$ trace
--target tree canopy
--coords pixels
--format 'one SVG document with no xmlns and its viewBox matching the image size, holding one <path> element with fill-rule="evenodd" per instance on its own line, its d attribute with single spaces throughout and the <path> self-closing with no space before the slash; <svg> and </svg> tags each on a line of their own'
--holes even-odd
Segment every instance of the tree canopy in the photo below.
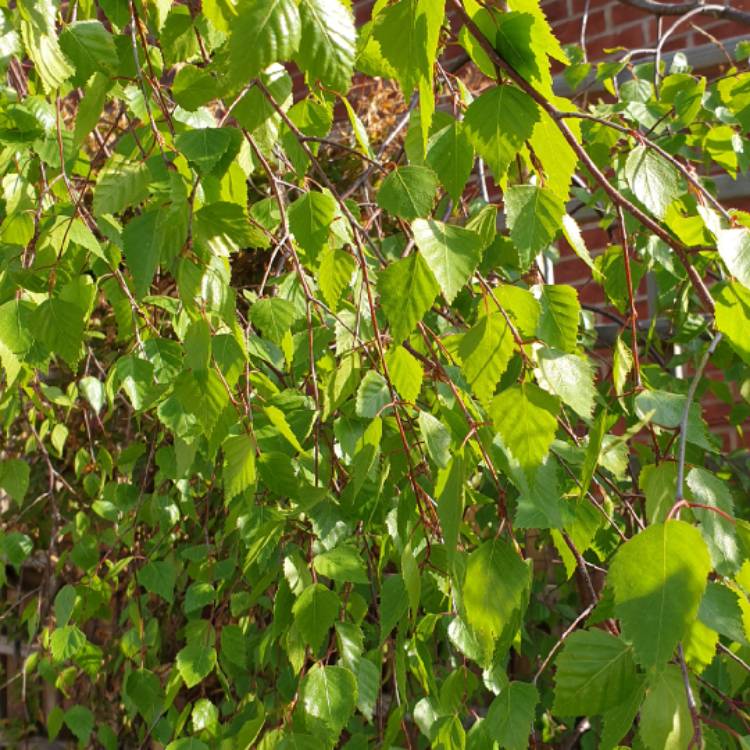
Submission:
<svg viewBox="0 0 750 750">
<path fill-rule="evenodd" d="M 348 0 L 76 0 L 0 1 L 0 423 L 0 627 L 20 658 L 0 677 L 7 704 L 18 708 L 0 727 L 12 743 L 42 733 L 86 747 L 190 749 L 387 748 L 742 748 L 750 745 L 750 464 L 744 431 L 750 414 L 750 214 L 719 200 L 721 174 L 745 181 L 750 163 L 750 75 L 745 44 L 719 72 L 693 71 L 685 55 L 622 50 L 598 65 L 557 40 L 537 0 L 378 0 L 358 27 Z M 585 278 L 577 285 L 554 281 L 549 264 L 562 252 L 574 254 Z M 685 3 L 662 31 L 706 12 L 746 21 L 744 11 Z M 705 404 L 724 403 L 725 430 L 715 433 Z M 587 243 L 588 226 L 606 237 L 605 248 Z M 660 2 L 627 1 L 665 15 Z M 603 302 L 581 299 L 592 288 Z"/>
</svg>

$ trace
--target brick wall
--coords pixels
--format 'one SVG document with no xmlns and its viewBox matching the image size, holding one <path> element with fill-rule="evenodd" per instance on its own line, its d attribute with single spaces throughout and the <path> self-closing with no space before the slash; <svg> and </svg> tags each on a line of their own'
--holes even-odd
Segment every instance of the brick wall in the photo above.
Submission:
<svg viewBox="0 0 750 750">
<path fill-rule="evenodd" d="M 628 48 L 654 48 L 659 38 L 659 22 L 656 16 L 639 10 L 616 0 L 549 0 L 542 0 L 541 5 L 560 40 L 564 43 L 582 43 L 582 30 L 586 19 L 584 42 L 590 59 L 596 61 L 605 56 L 605 50 L 620 46 Z M 708 16 L 698 15 L 678 25 L 664 46 L 665 51 L 680 49 L 688 49 L 710 42 L 709 37 L 696 29 L 701 29 L 717 39 L 724 40 L 747 34 L 749 29 L 738 23 L 725 21 Z M 675 17 L 663 17 L 661 24 L 661 34 L 665 33 L 679 18 Z"/>
</svg>

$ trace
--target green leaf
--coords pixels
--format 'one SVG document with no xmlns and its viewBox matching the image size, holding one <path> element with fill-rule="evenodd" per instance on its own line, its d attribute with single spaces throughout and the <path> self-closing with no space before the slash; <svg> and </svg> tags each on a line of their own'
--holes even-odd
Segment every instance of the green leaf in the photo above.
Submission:
<svg viewBox="0 0 750 750">
<path fill-rule="evenodd" d="M 671 658 L 678 643 L 697 614 L 711 567 L 710 557 L 699 531 L 685 522 L 675 520 L 650 526 L 620 547 L 615 555 L 610 568 L 609 579 L 614 589 L 615 603 L 615 614 L 621 621 L 623 639 L 632 643 L 637 661 L 644 667 L 661 667 Z"/>
<path fill-rule="evenodd" d="M 484 667 L 491 662 L 497 641 L 501 641 L 506 648 L 521 623 L 522 615 L 528 602 L 530 581 L 530 570 L 515 551 L 505 542 L 500 539 L 485 542 L 470 554 L 466 562 L 466 570 L 461 591 L 466 621 L 472 629 L 482 645 Z"/>
<path fill-rule="evenodd" d="M 715 320 L 718 330 L 724 335 L 731 346 L 746 363 L 750 365 L 750 339 L 747 335 L 747 331 L 750 327 L 750 290 L 737 283 L 727 283 L 713 288 L 712 293 L 715 303 Z"/>
<path fill-rule="evenodd" d="M 66 584 L 58 592 L 55 597 L 54 604 L 55 621 L 58 627 L 62 627 L 68 624 L 71 617 L 78 598 L 76 590 L 74 586 L 70 584 Z"/>
<path fill-rule="evenodd" d="M 750 287 L 750 230 L 744 227 L 722 230 L 717 234 L 717 248 L 722 259 L 730 272 L 746 289 Z"/>
<path fill-rule="evenodd" d="M 530 145 L 534 153 L 541 163 L 546 177 L 545 186 L 563 202 L 567 202 L 569 197 L 571 180 L 578 166 L 578 158 L 575 152 L 560 131 L 555 122 L 546 112 L 539 110 L 539 120 L 535 125 L 530 140 Z M 573 246 L 574 251 L 579 254 L 579 247 Z M 563 109 L 564 104 L 557 104 Z M 569 125 L 573 120 L 568 120 Z"/>
<path fill-rule="evenodd" d="M 437 177 L 431 169 L 421 166 L 404 166 L 394 169 L 384 180 L 378 192 L 377 203 L 383 210 L 406 220 L 410 220 L 429 215 L 434 203 L 437 189 Z"/>
<path fill-rule="evenodd" d="M 160 209 L 146 211 L 132 219 L 126 226 L 123 232 L 123 243 L 125 255 L 134 283 L 135 298 L 140 299 L 149 292 L 155 274 L 161 259 L 162 248 L 165 243 L 165 232 L 169 230 L 168 221 L 168 215 Z"/>
<path fill-rule="evenodd" d="M 64 722 L 79 741 L 80 744 L 84 746 L 88 745 L 89 739 L 94 726 L 94 716 L 90 709 L 81 705 L 75 705 L 65 711 L 64 718 Z"/>
<path fill-rule="evenodd" d="M 87 644 L 87 638 L 80 629 L 74 625 L 68 625 L 54 629 L 50 639 L 50 648 L 53 660 L 57 662 L 71 659 L 77 655 Z"/>
<path fill-rule="evenodd" d="M 529 746 L 529 737 L 534 721 L 536 707 L 539 701 L 539 695 L 535 686 L 529 683 L 518 682 L 514 681 L 510 683 L 493 699 L 482 727 L 486 736 L 508 750 L 523 750 Z"/>
<path fill-rule="evenodd" d="M 374 24 L 373 35 L 379 45 L 382 55 L 395 72 L 405 98 L 408 99 L 421 80 L 431 80 L 433 66 L 436 56 L 440 28 L 444 19 L 444 0 L 399 0 L 378 13 Z"/>
<path fill-rule="evenodd" d="M 557 396 L 580 416 L 587 420 L 591 418 L 595 402 L 594 371 L 590 361 L 582 356 L 567 354 L 558 350 L 549 348 L 542 348 L 537 353 L 540 377 L 536 381 L 552 394 Z"/>
<path fill-rule="evenodd" d="M 313 566 L 319 574 L 340 582 L 369 583 L 369 579 L 363 559 L 358 550 L 348 545 L 339 545 L 331 550 L 317 555 L 313 559 Z"/>
<path fill-rule="evenodd" d="M 474 160 L 474 149 L 460 122 L 454 121 L 449 125 L 443 128 L 430 137 L 427 144 L 426 163 L 435 172 L 451 198 L 455 201 L 459 200 L 472 171 Z"/>
<path fill-rule="evenodd" d="M 290 229 L 298 242 L 311 258 L 316 258 L 326 246 L 330 232 L 331 225 L 337 215 L 338 207 L 334 198 L 328 192 L 309 191 L 296 200 L 289 207 L 288 213 Z"/>
<path fill-rule="evenodd" d="M 245 208 L 235 203 L 220 201 L 202 207 L 194 216 L 194 238 L 196 242 L 206 246 L 217 255 L 226 256 L 235 251 L 253 245 L 254 236 L 251 230 Z"/>
<path fill-rule="evenodd" d="M 450 566 L 456 553 L 460 527 L 463 519 L 464 505 L 464 462 L 462 452 L 457 452 L 451 460 L 447 468 L 440 471 L 436 480 L 435 493 L 437 501 L 437 508 L 443 534 L 447 558 Z"/>
<path fill-rule="evenodd" d="M 177 669 L 186 686 L 191 688 L 203 681 L 214 669 L 217 663 L 216 649 L 196 640 L 189 643 L 177 653 L 176 658 Z"/>
<path fill-rule="evenodd" d="M 566 640 L 563 648 L 556 661 L 554 712 L 562 716 L 601 714 L 626 700 L 637 685 L 635 664 L 629 647 L 620 639 L 601 630 L 576 631 Z"/>
<path fill-rule="evenodd" d="M 509 464 L 511 479 L 519 491 L 514 522 L 517 527 L 539 529 L 562 529 L 564 508 L 558 483 L 558 464 L 550 454 L 533 475 L 528 476 L 513 459 Z"/>
<path fill-rule="evenodd" d="M 500 312 L 493 312 L 482 316 L 476 324 L 461 338 L 458 348 L 458 353 L 462 362 L 461 369 L 468 383 L 481 402 L 486 402 L 491 398 L 515 351 L 515 343 L 509 326 Z"/>
<path fill-rule="evenodd" d="M 97 72 L 87 85 L 82 99 L 79 105 L 76 117 L 73 141 L 75 146 L 79 147 L 93 130 L 100 118 L 106 102 L 107 94 L 111 86 L 111 79 L 105 74 Z"/>
<path fill-rule="evenodd" d="M 494 293 L 500 303 L 507 313 L 523 339 L 531 339 L 536 337 L 537 328 L 541 312 L 540 304 L 529 290 L 507 284 L 501 284 L 495 288 Z"/>
<path fill-rule="evenodd" d="M 262 332 L 263 336 L 277 344 L 280 344 L 296 319 L 298 314 L 293 304 L 285 299 L 275 297 L 261 299 L 254 303 L 250 310 L 250 321 Z"/>
<path fill-rule="evenodd" d="M 229 77 L 235 83 L 249 82 L 273 62 L 291 60 L 299 47 L 301 32 L 300 12 L 294 0 L 244 0 L 237 9 L 237 16 L 232 20 L 229 44 Z"/>
<path fill-rule="evenodd" d="M 407 338 L 432 305 L 440 289 L 429 267 L 420 253 L 414 253 L 408 257 L 390 264 L 380 275 L 378 282 L 378 289 L 381 299 L 381 306 L 391 327 L 391 336 L 395 342 L 400 342 Z"/>
<path fill-rule="evenodd" d="M 409 604 L 409 600 L 404 581 L 401 575 L 389 575 L 384 578 L 380 595 L 380 644 L 384 643 L 389 634 L 407 612 Z"/>
<path fill-rule="evenodd" d="M 98 20 L 83 20 L 68 25 L 60 35 L 60 46 L 65 54 L 73 63 L 76 69 L 76 78 L 79 83 L 84 83 L 95 73 L 102 71 L 112 72 L 116 69 L 117 53 L 113 37 Z"/>
<path fill-rule="evenodd" d="M 94 411 L 98 414 L 104 406 L 105 398 L 104 386 L 100 380 L 92 376 L 85 376 L 79 380 L 79 388 Z"/>
<path fill-rule="evenodd" d="M 307 587 L 293 605 L 294 622 L 299 632 L 313 652 L 317 652 L 337 617 L 340 609 L 341 603 L 337 594 L 318 582 Z"/>
<path fill-rule="evenodd" d="M 706 469 L 695 467 L 687 475 L 687 484 L 695 501 L 710 508 L 715 508 L 728 516 L 727 518 L 713 510 L 694 508 L 693 512 L 700 525 L 701 532 L 709 550 L 713 566 L 720 574 L 729 576 L 734 574 L 742 565 L 743 557 L 736 538 L 734 524 L 731 519 L 734 514 L 734 500 L 730 491 L 724 482 Z"/>
<path fill-rule="evenodd" d="M 316 664 L 306 675 L 300 687 L 300 698 L 306 715 L 320 722 L 337 738 L 357 705 L 357 681 L 353 673 L 344 667 L 326 666 Z"/>
<path fill-rule="evenodd" d="M 524 266 L 528 266 L 536 255 L 552 241 L 560 228 L 565 210 L 562 200 L 549 189 L 528 185 L 509 187 L 504 194 L 504 199 L 511 240 L 518 249 Z"/>
<path fill-rule="evenodd" d="M 167 602 L 171 604 L 174 599 L 174 589 L 177 577 L 177 571 L 173 563 L 166 560 L 155 560 L 149 562 L 140 569 L 137 575 L 138 583 L 150 593 L 158 595 Z"/>
<path fill-rule="evenodd" d="M 299 6 L 301 22 L 301 35 L 299 49 L 296 58 L 302 69 L 313 79 L 319 79 L 323 84 L 345 94 L 350 86 L 354 65 L 356 41 L 356 31 L 351 12 L 340 0 L 301 0 Z"/>
<path fill-rule="evenodd" d="M 362 379 L 356 397 L 356 412 L 358 416 L 370 419 L 380 416 L 385 408 L 392 400 L 388 385 L 384 377 L 374 370 L 369 370 Z"/>
<path fill-rule="evenodd" d="M 59 298 L 51 298 L 46 300 L 34 310 L 31 320 L 31 327 L 35 337 L 47 346 L 49 350 L 63 359 L 71 369 L 75 368 L 81 357 L 85 323 L 83 317 L 81 309 L 76 305 Z"/>
<path fill-rule="evenodd" d="M 125 685 L 127 695 L 147 722 L 153 721 L 154 717 L 159 715 L 164 699 L 164 692 L 158 677 L 148 669 L 133 670 L 128 676 Z"/>
<path fill-rule="evenodd" d="M 521 466 L 527 472 L 535 469 L 540 465 L 547 454 L 556 432 L 557 426 L 556 416 L 559 408 L 558 400 L 532 383 L 513 386 L 495 396 L 490 406 L 490 412 L 493 422 L 505 445 Z"/>
<path fill-rule="evenodd" d="M 227 438 L 222 445 L 224 456 L 223 481 L 225 501 L 227 502 L 254 485 L 255 479 L 255 454 L 256 450 L 254 441 L 247 433 Z"/>
<path fill-rule="evenodd" d="M 94 191 L 94 213 L 98 216 L 105 214 L 115 214 L 146 199 L 149 194 L 149 185 L 150 177 L 148 169 L 145 164 L 124 162 L 113 160 L 99 174 Z"/>
<path fill-rule="evenodd" d="M 0 488 L 10 495 L 17 504 L 21 504 L 25 496 L 29 486 L 30 470 L 29 465 L 26 461 L 19 459 L 7 459 L 0 462 Z"/>
<path fill-rule="evenodd" d="M 481 258 L 482 248 L 481 240 L 478 234 L 468 229 L 432 220 L 417 219 L 411 224 L 416 244 L 438 282 L 446 300 L 450 305 L 461 289 L 469 280 Z"/>
<path fill-rule="evenodd" d="M 685 192 L 685 186 L 676 168 L 646 145 L 638 145 L 630 151 L 625 164 L 625 176 L 630 188 L 642 204 L 658 218 L 662 219 L 666 215 L 667 209 L 672 202 Z"/>
<path fill-rule="evenodd" d="M 640 712 L 639 733 L 648 750 L 686 750 L 690 745 L 694 730 L 688 705 L 685 687 L 680 667 L 676 665 L 667 665 L 664 670 L 653 674 L 649 680 L 649 688 Z M 698 704 L 700 699 L 698 692 L 693 688 Z"/>
<path fill-rule="evenodd" d="M 177 104 L 189 111 L 194 111 L 214 98 L 216 82 L 210 73 L 193 65 L 186 65 L 177 71 L 173 80 L 171 88 L 173 97 Z"/>
<path fill-rule="evenodd" d="M 479 156 L 483 158 L 492 171 L 496 181 L 501 182 L 511 161 L 516 155 L 530 136 L 539 117 L 537 105 L 524 93 L 508 84 L 490 88 L 473 102 L 467 110 L 464 122 L 464 129 Z"/>
<path fill-rule="evenodd" d="M 52 0 L 19 0 L 17 6 L 21 20 L 20 25 L 21 37 L 29 57 L 33 63 L 35 69 L 42 81 L 45 91 L 49 92 L 59 87 L 74 72 L 60 47 L 56 30 L 56 22 L 57 4 Z"/>
<path fill-rule="evenodd" d="M 639 480 L 640 485 L 646 497 L 646 513 L 649 523 L 661 523 L 665 521 L 668 514 L 675 502 L 677 487 L 677 465 L 672 462 L 664 462 L 658 465 L 647 465 L 642 468 Z"/>
<path fill-rule="evenodd" d="M 740 644 L 749 645 L 743 624 L 743 612 L 741 607 L 738 593 L 731 589 L 717 582 L 709 582 L 699 608 L 698 617 L 701 623 L 720 634 Z"/>
<path fill-rule="evenodd" d="M 621 740 L 630 730 L 642 704 L 645 690 L 644 680 L 640 679 L 636 687 L 626 700 L 606 712 L 603 718 L 603 727 L 601 739 L 601 750 L 614 750 Z"/>
<path fill-rule="evenodd" d="M 320 258 L 320 263 L 317 280 L 325 301 L 333 311 L 337 311 L 343 293 L 350 285 L 352 277 L 357 264 L 354 258 L 344 250 L 329 247 L 324 250 Z"/>
<path fill-rule="evenodd" d="M 33 545 L 31 540 L 25 533 L 14 531 L 0 535 L 0 553 L 3 561 L 9 563 L 19 572 L 21 566 L 30 555 L 33 550 Z"/>
<path fill-rule="evenodd" d="M 386 354 L 386 363 L 391 381 L 396 391 L 403 400 L 409 403 L 415 403 L 420 392 L 424 374 L 422 365 L 415 357 L 402 346 L 395 346 Z"/>
<path fill-rule="evenodd" d="M 241 627 L 236 625 L 223 625 L 221 632 L 221 652 L 222 658 L 227 660 L 232 664 L 245 668 L 247 665 L 247 638 Z"/>
<path fill-rule="evenodd" d="M 418 421 L 421 435 L 425 443 L 428 453 L 439 468 L 446 468 L 449 463 L 451 454 L 450 450 L 451 444 L 451 437 L 450 433 L 443 423 L 428 412 L 420 411 Z"/>
<path fill-rule="evenodd" d="M 541 311 L 537 328 L 537 336 L 549 346 L 567 352 L 573 352 L 576 347 L 580 305 L 577 292 L 574 288 L 568 285 L 538 285 L 534 290 L 540 305 Z"/>
<path fill-rule="evenodd" d="M 199 128 L 186 131 L 177 135 L 175 139 L 175 146 L 188 160 L 195 169 L 202 174 L 208 174 L 218 165 L 224 155 L 229 149 L 232 142 L 232 131 L 228 128 Z"/>
</svg>

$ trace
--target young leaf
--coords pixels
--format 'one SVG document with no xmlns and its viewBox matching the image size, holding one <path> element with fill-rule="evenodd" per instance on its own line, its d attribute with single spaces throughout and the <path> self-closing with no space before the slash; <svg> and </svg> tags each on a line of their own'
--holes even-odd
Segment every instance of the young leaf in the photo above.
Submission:
<svg viewBox="0 0 750 750">
<path fill-rule="evenodd" d="M 328 240 L 331 225 L 337 214 L 338 207 L 334 198 L 328 193 L 309 191 L 290 205 L 288 213 L 289 219 L 289 226 L 297 241 L 311 258 L 316 258 L 324 248 Z"/>
<path fill-rule="evenodd" d="M 216 649 L 196 640 L 189 643 L 177 653 L 176 658 L 177 669 L 186 686 L 191 688 L 203 681 L 214 669 L 217 663 Z"/>
<path fill-rule="evenodd" d="M 542 463 L 554 438 L 557 427 L 556 417 L 559 407 L 557 399 L 533 384 L 513 385 L 494 397 L 490 406 L 490 412 L 493 422 L 505 445 L 521 466 L 527 472 L 535 469 Z"/>
<path fill-rule="evenodd" d="M 255 444 L 252 438 L 246 434 L 228 437 L 223 443 L 224 459 L 223 477 L 225 501 L 227 502 L 253 485 L 255 481 Z"/>
<path fill-rule="evenodd" d="M 719 286 L 718 291 L 711 290 L 716 305 L 715 312 L 716 326 L 723 334 L 731 346 L 746 363 L 750 365 L 750 339 L 747 335 L 750 325 L 750 289 L 737 283 L 730 283 Z"/>
<path fill-rule="evenodd" d="M 405 402 L 415 403 L 420 392 L 424 373 L 422 365 L 415 357 L 402 346 L 397 346 L 389 351 L 386 356 L 386 362 L 392 383 L 400 396 Z"/>
<path fill-rule="evenodd" d="M 466 562 L 466 571 L 461 592 L 466 619 L 482 645 L 484 666 L 491 661 L 497 641 L 501 639 L 506 648 L 518 628 L 529 597 L 529 569 L 514 550 L 505 542 L 500 539 L 485 542 L 470 554 Z"/>
<path fill-rule="evenodd" d="M 541 378 L 537 378 L 539 384 L 551 393 L 557 396 L 585 420 L 591 418 L 595 401 L 594 375 L 593 368 L 589 360 L 583 357 L 571 354 L 567 354 L 551 348 L 543 348 L 538 351 L 539 371 Z"/>
<path fill-rule="evenodd" d="M 436 482 L 435 493 L 437 500 L 437 507 L 445 542 L 447 560 L 450 567 L 456 553 L 460 527 L 463 518 L 464 506 L 464 484 L 465 480 L 464 471 L 464 462 L 462 452 L 457 452 L 452 458 L 447 468 L 440 471 Z"/>
<path fill-rule="evenodd" d="M 320 258 L 320 265 L 318 273 L 318 284 L 325 300 L 332 310 L 337 311 L 342 295 L 351 282 L 352 275 L 356 267 L 356 261 L 351 255 L 343 250 L 328 247 L 324 250 Z"/>
<path fill-rule="evenodd" d="M 56 28 L 56 18 L 57 6 L 54 0 L 19 0 L 17 6 L 21 20 L 21 35 L 27 52 L 43 84 L 45 91 L 49 92 L 59 87 L 74 71 L 60 48 Z"/>
<path fill-rule="evenodd" d="M 519 251 L 524 266 L 530 264 L 534 257 L 552 241 L 560 228 L 564 211 L 564 203 L 548 189 L 527 185 L 510 187 L 505 191 L 504 198 L 511 239 Z"/>
<path fill-rule="evenodd" d="M 632 191 L 643 205 L 658 218 L 663 218 L 669 205 L 686 191 L 681 178 L 675 167 L 646 145 L 638 145 L 630 151 L 625 166 L 625 176 Z"/>
<path fill-rule="evenodd" d="M 550 347 L 559 349 L 565 352 L 573 352 L 576 346 L 580 308 L 577 291 L 572 287 L 567 285 L 541 285 L 534 288 L 535 295 L 540 303 L 541 312 L 538 323 L 537 330 L 538 337 Z"/>
<path fill-rule="evenodd" d="M 289 61 L 298 49 L 301 33 L 300 13 L 297 4 L 294 0 L 255 0 L 250 3 L 244 2 L 239 5 L 237 15 L 232 22 L 229 44 L 229 77 L 236 84 L 245 83 L 251 80 L 272 63 Z"/>
<path fill-rule="evenodd" d="M 437 188 L 437 179 L 435 174 L 431 169 L 421 166 L 404 166 L 396 169 L 387 176 L 380 187 L 377 198 L 378 205 L 386 211 L 405 220 L 410 220 L 426 216 L 430 213 L 434 202 Z"/>
<path fill-rule="evenodd" d="M 420 253 L 415 253 L 390 265 L 379 275 L 378 288 L 381 299 L 381 305 L 391 327 L 391 335 L 394 341 L 400 342 L 407 338 L 433 303 L 440 289 L 430 269 Z"/>
<path fill-rule="evenodd" d="M 458 201 L 470 176 L 474 160 L 474 150 L 460 122 L 454 121 L 430 137 L 427 145 L 426 162 L 434 171 L 450 196 L 454 201 Z"/>
<path fill-rule="evenodd" d="M 515 343 L 508 324 L 500 312 L 492 312 L 482 316 L 476 324 L 462 337 L 458 347 L 458 352 L 462 362 L 461 369 L 469 385 L 480 400 L 484 402 L 489 401 L 515 350 Z"/>
<path fill-rule="evenodd" d="M 717 238 L 717 247 L 720 255 L 730 272 L 734 276 L 743 284 L 746 289 L 750 289 L 750 230 L 744 227 L 729 229 L 719 231 Z"/>
<path fill-rule="evenodd" d="M 357 681 L 353 673 L 344 667 L 324 666 L 316 664 L 306 675 L 301 685 L 300 694 L 302 705 L 306 714 L 322 723 L 336 739 L 357 706 Z"/>
<path fill-rule="evenodd" d="M 356 31 L 350 10 L 339 0 L 301 0 L 299 6 L 301 29 L 299 49 L 296 56 L 301 68 L 313 79 L 317 79 L 334 90 L 346 93 L 349 87 L 354 66 L 356 39 Z"/>
<path fill-rule="evenodd" d="M 450 460 L 450 455 L 451 437 L 450 433 L 443 423 L 428 412 L 420 411 L 418 421 L 421 435 L 424 440 L 428 452 L 430 456 L 439 468 L 446 468 Z"/>
<path fill-rule="evenodd" d="M 481 258 L 481 241 L 478 234 L 468 229 L 432 220 L 417 219 L 411 224 L 416 244 L 438 282 L 446 300 L 450 304 L 472 275 Z"/>
<path fill-rule="evenodd" d="M 498 182 L 502 180 L 510 163 L 530 136 L 539 117 L 537 105 L 524 93 L 510 85 L 491 87 L 473 102 L 467 110 L 464 122 L 464 129 L 477 152 L 489 166 Z"/>
<path fill-rule="evenodd" d="M 319 649 L 325 637 L 332 626 L 339 612 L 341 603 L 337 594 L 318 582 L 307 587 L 298 598 L 293 607 L 294 621 L 299 632 L 311 649 L 315 652 Z"/>
</svg>

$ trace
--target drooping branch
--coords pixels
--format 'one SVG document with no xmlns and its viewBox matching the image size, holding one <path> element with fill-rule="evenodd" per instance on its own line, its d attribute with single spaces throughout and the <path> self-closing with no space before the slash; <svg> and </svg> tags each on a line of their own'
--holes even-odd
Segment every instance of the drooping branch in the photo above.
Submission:
<svg viewBox="0 0 750 750">
<path fill-rule="evenodd" d="M 658 0 L 618 0 L 623 4 L 643 11 L 662 16 L 680 16 L 700 9 L 706 14 L 715 17 L 750 25 L 750 12 L 737 9 L 728 4 L 710 4 L 699 2 L 666 3 Z"/>
<path fill-rule="evenodd" d="M 606 177 L 579 142 L 565 121 L 566 114 L 556 107 L 517 72 L 495 49 L 466 11 L 461 0 L 453 0 L 454 6 L 463 23 L 476 39 L 498 70 L 505 74 L 540 106 L 555 122 L 560 133 L 592 176 L 614 203 L 638 220 L 643 226 L 669 245 L 678 257 L 686 272 L 697 295 L 708 312 L 713 312 L 714 304 L 710 294 L 703 280 L 687 257 L 687 248 L 664 228 L 624 196 Z"/>
</svg>

